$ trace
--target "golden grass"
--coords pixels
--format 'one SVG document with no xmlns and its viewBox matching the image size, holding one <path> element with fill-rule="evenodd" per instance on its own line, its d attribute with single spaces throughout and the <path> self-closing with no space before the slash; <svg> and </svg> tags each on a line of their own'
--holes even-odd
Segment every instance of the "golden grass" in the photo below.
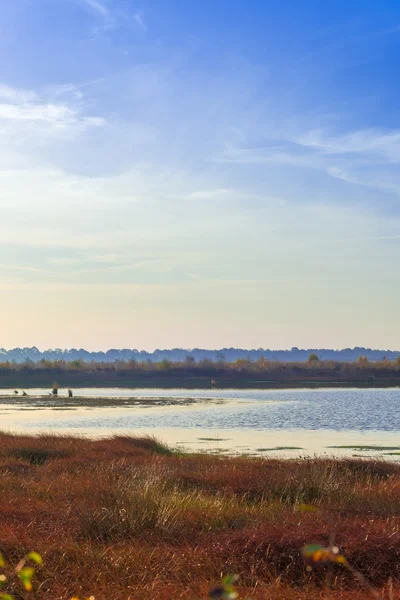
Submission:
<svg viewBox="0 0 400 600">
<path fill-rule="evenodd" d="M 308 574 L 300 550 L 307 543 L 331 544 L 332 536 L 350 561 L 388 598 L 400 597 L 400 466 L 391 463 L 348 460 L 338 461 L 321 459 L 284 461 L 238 457 L 232 458 L 199 455 L 185 456 L 173 454 L 155 439 L 122 437 L 99 441 L 57 436 L 19 436 L 0 434 L 0 550 L 11 564 L 32 549 L 43 555 L 44 565 L 38 569 L 34 584 L 35 598 L 69 598 L 73 596 L 119 599 L 204 598 L 209 590 L 225 573 L 240 574 L 239 592 L 257 599 L 339 598 L 356 600 L 367 596 L 360 586 L 341 566 L 321 567 Z M 315 506 L 315 513 L 302 510 L 303 504 Z"/>
</svg>

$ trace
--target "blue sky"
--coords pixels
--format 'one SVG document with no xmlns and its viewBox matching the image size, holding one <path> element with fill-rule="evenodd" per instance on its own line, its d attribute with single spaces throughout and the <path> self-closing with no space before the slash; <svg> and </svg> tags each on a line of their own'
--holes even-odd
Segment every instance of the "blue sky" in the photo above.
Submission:
<svg viewBox="0 0 400 600">
<path fill-rule="evenodd" d="M 4 0 L 0 12 L 0 236 L 1 346 L 25 345 L 98 348 L 119 347 L 292 347 L 341 347 L 361 345 L 385 348 L 400 348 L 400 322 L 398 318 L 400 238 L 400 116 L 398 62 L 400 51 L 400 6 L 397 2 L 287 1 L 202 0 Z"/>
</svg>

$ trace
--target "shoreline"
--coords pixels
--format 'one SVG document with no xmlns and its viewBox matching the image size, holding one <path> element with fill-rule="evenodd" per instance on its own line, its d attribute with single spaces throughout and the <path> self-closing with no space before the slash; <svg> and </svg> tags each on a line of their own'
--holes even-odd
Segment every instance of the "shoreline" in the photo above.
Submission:
<svg viewBox="0 0 400 600">
<path fill-rule="evenodd" d="M 85 381 L 79 382 L 74 386 L 72 383 L 59 386 L 62 388 L 81 388 L 94 389 L 98 388 L 109 389 L 113 388 L 138 390 L 144 389 L 149 390 L 153 389 L 168 390 L 172 390 L 176 389 L 189 391 L 198 390 L 220 391 L 237 390 L 261 390 L 266 391 L 293 390 L 340 389 L 363 389 L 367 390 L 390 389 L 400 389 L 400 383 L 395 383 L 392 381 L 384 382 L 380 381 L 373 385 L 350 380 L 341 382 L 284 382 L 281 384 L 269 384 L 260 385 L 261 382 L 251 382 L 245 381 L 242 385 L 237 382 L 230 382 L 225 385 L 220 385 L 212 388 L 208 385 L 199 385 L 196 381 L 192 384 L 184 382 L 173 382 L 169 385 L 163 384 L 156 381 L 147 383 L 145 381 L 135 385 L 128 382 L 111 382 L 107 383 L 99 381 L 89 383 Z M 2 396 L 1 391 L 12 388 L 25 389 L 41 387 L 51 388 L 46 383 L 28 382 L 24 381 L 15 383 L 11 385 L 0 384 L 0 396 Z"/>
<path fill-rule="evenodd" d="M 151 381 L 143 381 L 133 384 L 126 380 L 106 382 L 100 380 L 91 382 L 85 381 L 78 381 L 74 387 L 71 382 L 64 382 L 59 385 L 59 389 L 96 389 L 147 390 L 156 390 L 168 391 L 172 390 L 193 391 L 199 390 L 203 392 L 209 390 L 211 395 L 214 392 L 225 392 L 230 390 L 245 391 L 269 391 L 301 390 L 354 389 L 374 390 L 385 389 L 400 389 L 400 381 L 387 380 L 387 381 L 379 380 L 374 384 L 352 380 L 337 382 L 311 381 L 300 382 L 296 381 L 274 382 L 250 381 L 228 381 L 225 385 L 221 384 L 214 387 L 207 385 L 201 385 L 202 382 L 172 381 L 168 385 L 155 379 Z M 10 392 L 10 395 L 2 393 L 6 390 L 16 389 L 23 391 L 40 388 L 50 390 L 51 386 L 48 382 L 36 381 L 29 382 L 20 380 L 9 385 L 0 380 L 0 399 L 4 397 L 15 397 Z M 43 398 L 50 397 L 50 395 L 43 394 Z M 18 397 L 24 397 L 20 393 Z"/>
<path fill-rule="evenodd" d="M 255 389 L 270 390 L 287 389 L 344 388 L 348 387 L 365 389 L 395 387 L 400 387 L 400 364 L 372 363 L 365 367 L 356 364 L 321 362 L 317 364 L 306 364 L 272 363 L 262 368 L 258 364 L 249 362 L 245 368 L 239 367 L 235 363 L 217 364 L 206 366 L 198 364 L 190 366 L 179 364 L 170 364 L 166 367 L 161 364 L 131 366 L 125 363 L 117 364 L 88 365 L 83 363 L 79 368 L 74 368 L 70 365 L 45 367 L 16 365 L 0 368 L 0 389 L 19 388 L 43 388 L 50 391 L 55 383 L 61 388 L 119 388 L 144 389 L 148 388 L 169 389 L 243 389 Z"/>
<path fill-rule="evenodd" d="M 113 435 L 146 435 L 155 436 L 172 447 L 188 453 L 196 452 L 229 456 L 240 455 L 277 458 L 331 457 L 376 459 L 400 461 L 400 432 L 387 429 L 377 421 L 374 429 L 368 427 L 348 428 L 339 428 L 325 419 L 317 421 L 313 428 L 311 422 L 301 423 L 297 420 L 274 421 L 268 417 L 283 403 L 287 406 L 299 402 L 282 392 L 270 393 L 259 402 L 256 394 L 245 395 L 239 390 L 231 394 L 219 390 L 191 392 L 183 390 L 174 390 L 168 393 L 158 390 L 148 391 L 141 389 L 134 395 L 134 390 L 115 388 L 107 395 L 107 390 L 94 390 L 93 397 L 90 388 L 76 390 L 77 396 L 68 397 L 65 390 L 59 390 L 58 396 L 45 396 L 37 389 L 27 396 L 0 393 L 0 428 L 11 433 L 43 435 L 72 435 L 89 439 L 107 438 Z M 266 407 L 267 412 L 261 421 L 246 419 L 247 411 L 257 411 L 257 407 Z M 340 393 L 332 390 L 323 394 L 328 407 Z M 315 391 L 299 391 L 307 406 L 308 399 Z M 364 403 L 364 392 L 358 391 L 357 397 Z M 392 393 L 382 390 L 381 394 L 390 399 Z M 373 392 L 365 397 L 375 397 Z M 394 397 L 399 400 L 397 390 Z"/>
<path fill-rule="evenodd" d="M 36 440 L 45 437 L 72 438 L 107 442 L 118 436 L 154 438 L 169 448 L 174 454 L 208 456 L 255 458 L 269 460 L 298 460 L 303 459 L 326 460 L 348 460 L 352 459 L 396 463 L 400 461 L 399 433 L 395 432 L 344 430 L 340 431 L 328 430 L 255 430 L 234 428 L 222 429 L 171 427 L 101 427 L 42 427 L 43 411 L 36 411 L 40 414 L 31 413 L 29 428 L 21 423 L 12 425 L 12 421 L 0 427 L 0 436 L 4 434 Z M 63 417 L 53 415 L 54 422 Z"/>
</svg>

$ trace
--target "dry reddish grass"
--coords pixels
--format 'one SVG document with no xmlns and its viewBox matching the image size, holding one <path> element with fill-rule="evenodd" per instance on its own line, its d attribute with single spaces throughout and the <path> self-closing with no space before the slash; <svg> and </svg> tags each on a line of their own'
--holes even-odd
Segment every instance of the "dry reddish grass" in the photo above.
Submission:
<svg viewBox="0 0 400 600">
<path fill-rule="evenodd" d="M 300 554 L 303 545 L 314 542 L 329 544 L 333 536 L 349 560 L 388 598 L 400 598 L 400 466 L 379 462 L 316 460 L 275 460 L 172 455 L 153 440 L 124 437 L 95 441 L 66 437 L 27 437 L 0 434 L 0 549 L 9 562 L 14 562 L 33 549 L 43 555 L 44 565 L 37 570 L 35 598 L 65 598 L 93 594 L 98 598 L 118 599 L 139 598 L 149 599 L 206 597 L 209 589 L 226 573 L 240 573 L 240 593 L 257 599 L 288 600 L 335 598 L 356 600 L 367 597 L 365 591 L 339 566 L 307 572 Z M 313 513 L 301 511 L 301 504 L 311 504 L 319 510 Z"/>
</svg>

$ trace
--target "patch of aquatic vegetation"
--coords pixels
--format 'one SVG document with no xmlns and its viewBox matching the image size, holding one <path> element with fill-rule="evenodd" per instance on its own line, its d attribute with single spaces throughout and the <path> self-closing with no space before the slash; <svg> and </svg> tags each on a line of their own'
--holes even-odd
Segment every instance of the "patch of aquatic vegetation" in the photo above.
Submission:
<svg viewBox="0 0 400 600">
<path fill-rule="evenodd" d="M 16 396 L 11 397 L 0 394 L 0 405 L 5 404 L 9 405 L 12 397 L 12 407 L 27 411 L 40 409 L 44 407 L 49 409 L 88 408 L 137 407 L 141 408 L 179 406 L 212 405 L 221 405 L 225 403 L 225 399 L 219 399 L 196 397 L 144 397 L 140 396 L 124 397 L 106 397 L 76 396 L 70 397 L 50 395 Z"/>
<path fill-rule="evenodd" d="M 203 441 L 208 441 L 219 442 L 224 441 L 228 441 L 232 438 L 228 438 L 210 437 L 199 437 L 198 440 Z"/>
<path fill-rule="evenodd" d="M 256 449 L 258 453 L 259 452 L 280 451 L 293 450 L 303 450 L 303 448 L 302 447 L 288 446 L 279 446 L 275 447 L 265 448 L 260 448 Z"/>
<path fill-rule="evenodd" d="M 188 453 L 189 457 L 190 455 L 194 456 L 199 455 L 213 457 L 218 457 L 237 456 L 236 452 L 232 452 L 229 448 L 215 448 L 211 449 L 204 449 L 196 450 L 196 451 L 192 453 Z"/>
<path fill-rule="evenodd" d="M 341 446 L 327 446 L 327 448 L 334 449 L 346 449 L 358 451 L 400 451 L 400 446 L 387 446 L 365 445 L 343 445 Z"/>
<path fill-rule="evenodd" d="M 361 454 L 351 454 L 352 458 L 370 458 L 370 456 Z"/>
</svg>

